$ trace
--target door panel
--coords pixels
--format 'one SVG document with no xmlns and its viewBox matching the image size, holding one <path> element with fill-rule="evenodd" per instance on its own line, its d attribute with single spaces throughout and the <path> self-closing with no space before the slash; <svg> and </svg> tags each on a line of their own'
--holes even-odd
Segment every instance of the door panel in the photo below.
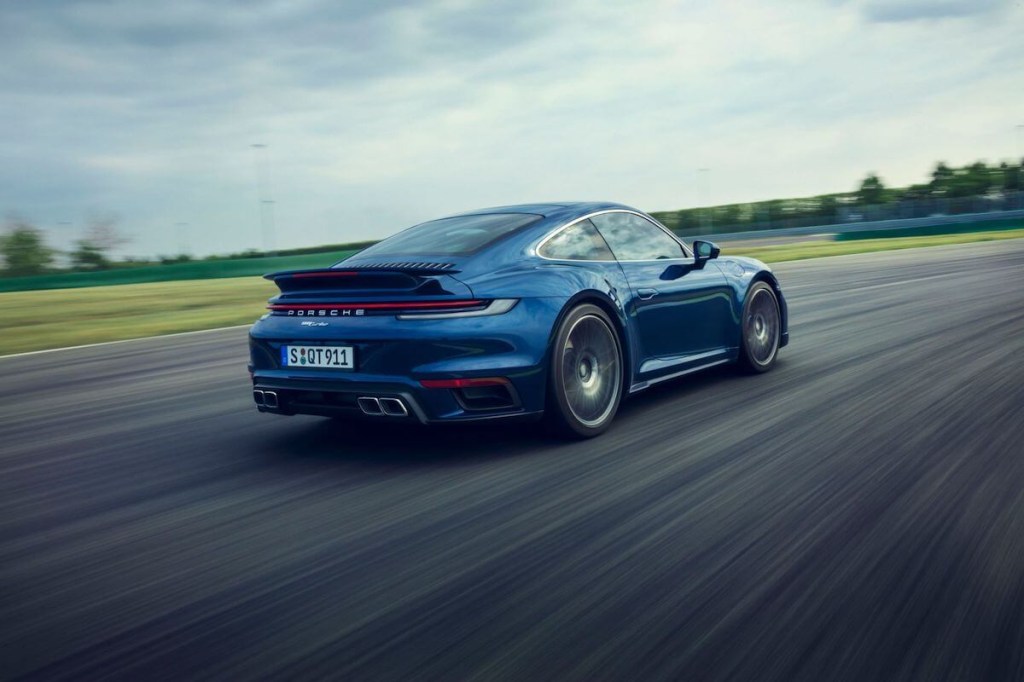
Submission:
<svg viewBox="0 0 1024 682">
<path fill-rule="evenodd" d="M 681 244 L 664 228 L 646 217 L 632 211 L 609 211 L 590 218 L 616 257 L 630 286 L 631 297 L 626 309 L 633 320 L 639 337 L 639 357 L 635 367 L 638 372 L 650 376 L 669 373 L 711 362 L 734 345 L 732 302 L 733 293 L 720 269 L 710 262 L 702 269 L 694 269 L 694 260 Z"/>
<path fill-rule="evenodd" d="M 635 319 L 640 338 L 641 372 L 676 369 L 690 361 L 697 363 L 708 361 L 715 353 L 732 346 L 732 291 L 719 269 L 710 263 L 704 269 L 692 270 L 692 259 L 685 260 L 621 263 L 633 296 L 627 311 Z"/>
</svg>

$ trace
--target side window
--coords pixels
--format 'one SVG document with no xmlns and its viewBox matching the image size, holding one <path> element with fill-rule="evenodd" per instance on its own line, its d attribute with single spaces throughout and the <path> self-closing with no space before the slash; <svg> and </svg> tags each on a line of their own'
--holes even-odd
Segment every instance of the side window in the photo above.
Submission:
<svg viewBox="0 0 1024 682">
<path fill-rule="evenodd" d="M 569 260 L 616 260 L 605 241 L 592 223 L 588 220 L 583 220 L 563 229 L 548 240 L 538 251 L 539 255 L 547 258 Z"/>
<path fill-rule="evenodd" d="M 635 214 L 620 212 L 611 212 L 595 216 L 591 219 L 618 259 L 623 261 L 636 260 L 676 259 L 687 257 L 680 244 L 656 225 Z"/>
</svg>

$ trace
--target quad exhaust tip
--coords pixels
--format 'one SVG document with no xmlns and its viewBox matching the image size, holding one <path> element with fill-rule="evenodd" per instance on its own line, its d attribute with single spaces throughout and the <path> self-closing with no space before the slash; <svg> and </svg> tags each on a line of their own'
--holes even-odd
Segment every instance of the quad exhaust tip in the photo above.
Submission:
<svg viewBox="0 0 1024 682">
<path fill-rule="evenodd" d="M 358 406 L 363 413 L 370 416 L 407 417 L 410 413 L 404 402 L 400 398 L 386 397 L 381 398 L 370 396 L 364 396 L 357 399 Z M 280 404 L 278 395 L 276 391 L 254 389 L 253 396 L 255 403 L 259 406 L 271 409 L 279 409 Z"/>
<path fill-rule="evenodd" d="M 402 400 L 395 398 L 380 398 L 379 401 L 381 408 L 386 415 L 389 416 L 403 417 L 408 416 L 408 411 Z"/>
<path fill-rule="evenodd" d="M 274 391 L 254 390 L 253 395 L 254 400 L 257 405 L 273 409 L 277 409 L 279 406 L 278 394 Z"/>
<path fill-rule="evenodd" d="M 409 413 L 403 401 L 397 398 L 380 398 L 369 396 L 364 396 L 357 399 L 358 406 L 365 415 L 376 416 L 406 417 Z"/>
<path fill-rule="evenodd" d="M 378 399 L 373 397 L 359 397 L 357 402 L 362 412 L 367 415 L 379 416 L 384 414 Z"/>
</svg>

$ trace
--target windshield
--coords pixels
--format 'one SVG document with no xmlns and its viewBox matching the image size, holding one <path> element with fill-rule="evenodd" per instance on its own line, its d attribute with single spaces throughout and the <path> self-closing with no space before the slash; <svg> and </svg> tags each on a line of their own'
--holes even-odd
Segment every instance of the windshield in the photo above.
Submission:
<svg viewBox="0 0 1024 682">
<path fill-rule="evenodd" d="M 541 219 L 541 215 L 516 213 L 512 214 L 486 214 L 451 217 L 423 223 L 407 229 L 360 252 L 359 256 L 389 257 L 406 256 L 463 256 L 472 254 L 508 235 Z"/>
</svg>

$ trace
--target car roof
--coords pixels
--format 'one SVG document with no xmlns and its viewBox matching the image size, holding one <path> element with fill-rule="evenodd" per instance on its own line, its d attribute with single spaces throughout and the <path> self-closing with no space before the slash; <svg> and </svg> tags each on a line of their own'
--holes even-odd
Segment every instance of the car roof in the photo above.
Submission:
<svg viewBox="0 0 1024 682">
<path fill-rule="evenodd" d="M 582 217 L 599 211 L 612 210 L 637 211 L 629 206 L 612 202 L 574 202 L 521 204 L 482 208 L 440 217 L 420 224 L 415 227 L 450 218 L 479 215 L 506 214 L 539 215 L 539 220 L 529 222 L 522 227 L 502 236 L 473 253 L 457 255 L 426 254 L 403 256 L 403 261 L 416 262 L 425 259 L 435 262 L 456 263 L 467 272 L 477 269 L 492 269 L 503 261 L 515 260 L 527 244 L 542 237 L 553 229 Z M 342 263 L 351 264 L 377 257 L 359 252 L 343 260 Z M 505 253 L 505 258 L 495 255 Z"/>
<path fill-rule="evenodd" d="M 509 205 L 476 209 L 455 214 L 448 217 L 501 213 L 516 213 L 540 215 L 546 217 L 564 217 L 580 215 L 600 210 L 618 208 L 632 210 L 627 206 L 612 202 L 577 201 L 557 202 Z"/>
</svg>

